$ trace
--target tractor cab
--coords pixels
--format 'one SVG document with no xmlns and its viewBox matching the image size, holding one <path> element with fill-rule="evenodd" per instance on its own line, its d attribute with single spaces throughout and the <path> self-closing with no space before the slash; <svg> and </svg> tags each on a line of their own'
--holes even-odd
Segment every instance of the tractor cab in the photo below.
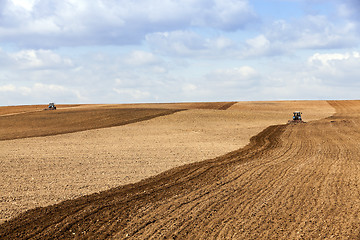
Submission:
<svg viewBox="0 0 360 240">
<path fill-rule="evenodd" d="M 296 120 L 301 121 L 302 119 L 301 114 L 303 113 L 300 112 L 293 112 L 293 121 L 298 121 Z"/>
<path fill-rule="evenodd" d="M 48 109 L 51 110 L 56 110 L 56 107 L 54 103 L 49 103 Z"/>
<path fill-rule="evenodd" d="M 293 116 L 291 121 L 290 119 L 288 122 L 288 124 L 292 124 L 305 123 L 302 119 L 302 115 L 301 117 L 302 112 L 296 111 L 298 112 L 293 112 Z"/>
</svg>

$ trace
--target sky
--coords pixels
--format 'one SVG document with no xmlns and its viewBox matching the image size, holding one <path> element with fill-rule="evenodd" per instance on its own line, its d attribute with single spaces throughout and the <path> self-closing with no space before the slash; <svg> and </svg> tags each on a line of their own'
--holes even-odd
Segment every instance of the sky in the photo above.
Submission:
<svg viewBox="0 0 360 240">
<path fill-rule="evenodd" d="M 111 103 L 228 101 L 359 99 L 360 85 L 360 0 L 354 0 L 66 0 L 0 0 L 0 105 L 46 104 L 50 102 L 61 103 Z"/>
</svg>

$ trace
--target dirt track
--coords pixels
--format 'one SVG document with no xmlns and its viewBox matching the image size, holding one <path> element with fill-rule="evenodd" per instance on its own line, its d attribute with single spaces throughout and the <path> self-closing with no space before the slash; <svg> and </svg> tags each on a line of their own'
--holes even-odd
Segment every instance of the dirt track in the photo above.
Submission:
<svg viewBox="0 0 360 240">
<path fill-rule="evenodd" d="M 132 185 L 127 185 L 44 208 L 34 209 L 0 225 L 0 239 L 56 237 L 57 238 L 110 238 L 157 239 L 161 238 L 198 239 L 210 238 L 239 239 L 360 239 L 360 233 L 360 176 L 359 115 L 360 101 L 331 101 L 331 105 L 336 108 L 337 114 L 330 118 L 305 124 L 272 126 L 257 135 L 247 147 L 215 159 L 179 167 Z"/>
</svg>

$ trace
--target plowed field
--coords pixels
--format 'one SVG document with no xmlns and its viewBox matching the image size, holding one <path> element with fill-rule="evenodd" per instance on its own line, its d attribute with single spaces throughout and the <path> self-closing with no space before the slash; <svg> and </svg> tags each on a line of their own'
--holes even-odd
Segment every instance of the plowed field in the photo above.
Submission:
<svg viewBox="0 0 360 240">
<path fill-rule="evenodd" d="M 123 109 L 79 108 L 72 108 L 63 110 L 59 109 L 55 111 L 40 111 L 28 112 L 17 114 L 10 114 L 0 117 L 0 140 L 7 140 L 25 138 L 31 137 L 48 136 L 81 131 L 124 125 L 174 113 L 177 110 L 157 109 Z"/>
<path fill-rule="evenodd" d="M 270 126 L 251 139 L 250 144 L 243 148 L 213 159 L 181 166 L 133 184 L 125 185 L 95 194 L 89 195 L 50 206 L 28 211 L 0 225 L 0 239 L 33 238 L 72 238 L 159 239 L 171 238 L 186 239 L 325 239 L 360 239 L 360 220 L 359 216 L 360 204 L 360 122 L 359 117 L 360 101 L 330 101 L 329 104 L 336 109 L 336 113 L 331 117 L 302 124 Z"/>
</svg>

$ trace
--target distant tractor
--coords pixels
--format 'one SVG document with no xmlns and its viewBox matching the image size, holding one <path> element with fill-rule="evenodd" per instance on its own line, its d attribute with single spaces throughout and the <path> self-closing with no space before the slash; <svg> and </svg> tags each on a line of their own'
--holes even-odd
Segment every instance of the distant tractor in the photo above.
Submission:
<svg viewBox="0 0 360 240">
<path fill-rule="evenodd" d="M 293 115 L 292 120 L 289 120 L 288 123 L 304 123 L 304 121 L 302 119 L 301 115 L 302 113 L 298 111 L 297 112 L 293 112 Z"/>
<path fill-rule="evenodd" d="M 48 108 L 43 109 L 45 110 L 56 110 L 56 107 L 54 103 L 49 103 L 49 104 Z"/>
</svg>

